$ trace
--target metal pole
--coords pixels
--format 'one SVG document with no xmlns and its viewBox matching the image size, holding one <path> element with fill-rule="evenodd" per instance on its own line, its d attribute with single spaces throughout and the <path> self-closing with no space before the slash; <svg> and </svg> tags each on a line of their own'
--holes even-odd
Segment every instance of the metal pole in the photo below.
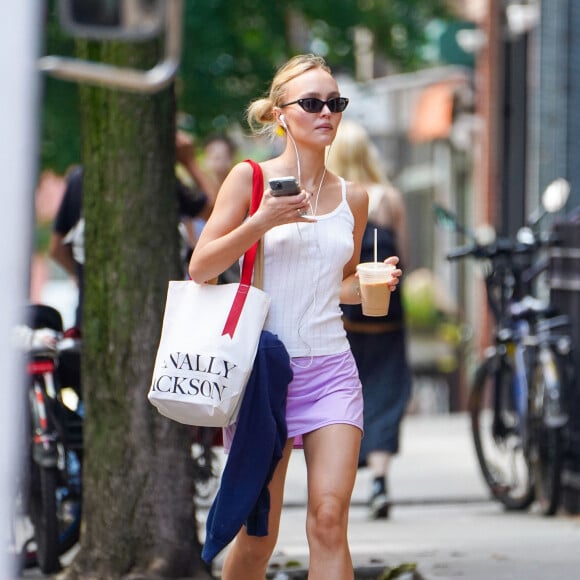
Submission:
<svg viewBox="0 0 580 580">
<path fill-rule="evenodd" d="M 10 514 L 14 506 L 15 488 L 23 442 L 18 436 L 18 420 L 22 415 L 24 396 L 24 375 L 12 343 L 15 325 L 20 321 L 21 309 L 28 295 L 28 289 L 33 201 L 32 194 L 37 176 L 38 84 L 37 59 L 41 32 L 40 26 L 43 10 L 39 10 L 36 2 L 3 2 L 0 11 L 0 54 L 2 58 L 2 90 L 0 94 L 0 136 L 0 173 L 3 183 L 0 193 L 2 204 L 0 215 L 0 265 L 3 282 L 0 286 L 0 302 L 2 309 L 0 320 L 0 374 L 4 385 L 0 410 L 0 439 L 3 443 L 3 451 L 0 455 L 0 572 L 1 578 L 16 578 L 15 562 L 10 559 L 6 549 L 10 532 Z"/>
<path fill-rule="evenodd" d="M 539 116 L 538 139 L 538 195 L 554 178 L 565 177 L 575 185 L 570 179 L 567 161 L 570 141 L 569 126 L 569 60 L 569 0 L 555 0 L 541 3 L 540 37 L 539 104 L 538 112 Z"/>
<path fill-rule="evenodd" d="M 44 56 L 39 61 L 40 70 L 61 79 L 144 93 L 154 93 L 160 91 L 171 83 L 177 73 L 180 61 L 183 19 L 182 12 L 182 0 L 170 0 L 166 5 L 165 53 L 163 60 L 148 71 L 143 71 L 59 56 Z"/>
</svg>

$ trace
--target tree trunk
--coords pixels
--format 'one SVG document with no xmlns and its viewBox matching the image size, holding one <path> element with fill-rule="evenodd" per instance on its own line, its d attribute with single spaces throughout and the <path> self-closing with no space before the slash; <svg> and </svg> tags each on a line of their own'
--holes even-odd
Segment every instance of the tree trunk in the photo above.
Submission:
<svg viewBox="0 0 580 580">
<path fill-rule="evenodd" d="M 211 578 L 201 559 L 194 509 L 190 429 L 161 417 L 147 399 L 159 335 L 168 281 L 180 276 L 174 167 L 175 103 L 173 88 L 151 97 L 100 88 L 82 87 L 81 92 L 83 163 L 85 167 L 83 211 L 85 218 L 85 293 L 83 335 L 83 390 L 86 408 L 83 480 L 83 523 L 80 550 L 64 577 L 103 580 L 122 578 Z M 143 69 L 153 66 L 160 52 L 158 42 L 128 44 L 110 43 L 80 43 L 79 50 L 85 58 Z"/>
</svg>

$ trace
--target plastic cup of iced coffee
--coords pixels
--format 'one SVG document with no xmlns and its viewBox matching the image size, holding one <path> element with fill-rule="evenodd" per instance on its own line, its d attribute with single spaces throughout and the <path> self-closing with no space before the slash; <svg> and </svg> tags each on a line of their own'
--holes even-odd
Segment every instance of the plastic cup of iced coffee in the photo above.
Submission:
<svg viewBox="0 0 580 580">
<path fill-rule="evenodd" d="M 388 314 L 389 305 L 391 292 L 389 286 L 395 266 L 384 262 L 369 262 L 356 265 L 359 279 L 362 307 L 362 311 L 365 316 L 384 316 Z"/>
</svg>

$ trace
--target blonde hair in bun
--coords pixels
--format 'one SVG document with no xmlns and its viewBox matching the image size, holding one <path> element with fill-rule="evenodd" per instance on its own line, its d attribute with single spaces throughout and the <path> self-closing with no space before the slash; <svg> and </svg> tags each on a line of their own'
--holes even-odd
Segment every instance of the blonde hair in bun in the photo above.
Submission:
<svg viewBox="0 0 580 580">
<path fill-rule="evenodd" d="M 313 69 L 321 69 L 331 74 L 331 71 L 323 57 L 312 54 L 301 54 L 293 57 L 278 69 L 271 83 L 268 96 L 256 99 L 248 107 L 246 115 L 248 124 L 255 134 L 270 134 L 273 138 L 278 127 L 273 111 L 274 107 L 278 106 L 283 102 L 283 98 L 286 92 L 286 86 L 289 81 Z"/>
</svg>

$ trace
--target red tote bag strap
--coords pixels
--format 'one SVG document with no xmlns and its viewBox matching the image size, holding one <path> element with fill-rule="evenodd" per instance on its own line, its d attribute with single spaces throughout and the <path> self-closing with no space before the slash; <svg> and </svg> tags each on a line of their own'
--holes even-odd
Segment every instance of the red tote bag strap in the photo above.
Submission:
<svg viewBox="0 0 580 580">
<path fill-rule="evenodd" d="M 245 160 L 253 167 L 253 185 L 250 211 L 250 215 L 253 215 L 259 207 L 263 194 L 263 174 L 259 164 L 252 160 Z M 242 267 L 240 283 L 246 285 L 250 285 L 259 242 L 257 242 L 247 250 L 244 256 Z"/>
<path fill-rule="evenodd" d="M 244 255 L 242 267 L 240 283 L 233 303 L 229 313 L 223 330 L 222 335 L 228 334 L 233 338 L 251 283 L 255 260 L 258 249 L 259 242 L 257 242 L 249 248 Z M 253 181 L 252 196 L 250 208 L 250 215 L 254 214 L 260 205 L 263 194 L 263 174 L 261 168 L 258 163 L 248 159 L 247 162 L 253 167 Z"/>
</svg>

